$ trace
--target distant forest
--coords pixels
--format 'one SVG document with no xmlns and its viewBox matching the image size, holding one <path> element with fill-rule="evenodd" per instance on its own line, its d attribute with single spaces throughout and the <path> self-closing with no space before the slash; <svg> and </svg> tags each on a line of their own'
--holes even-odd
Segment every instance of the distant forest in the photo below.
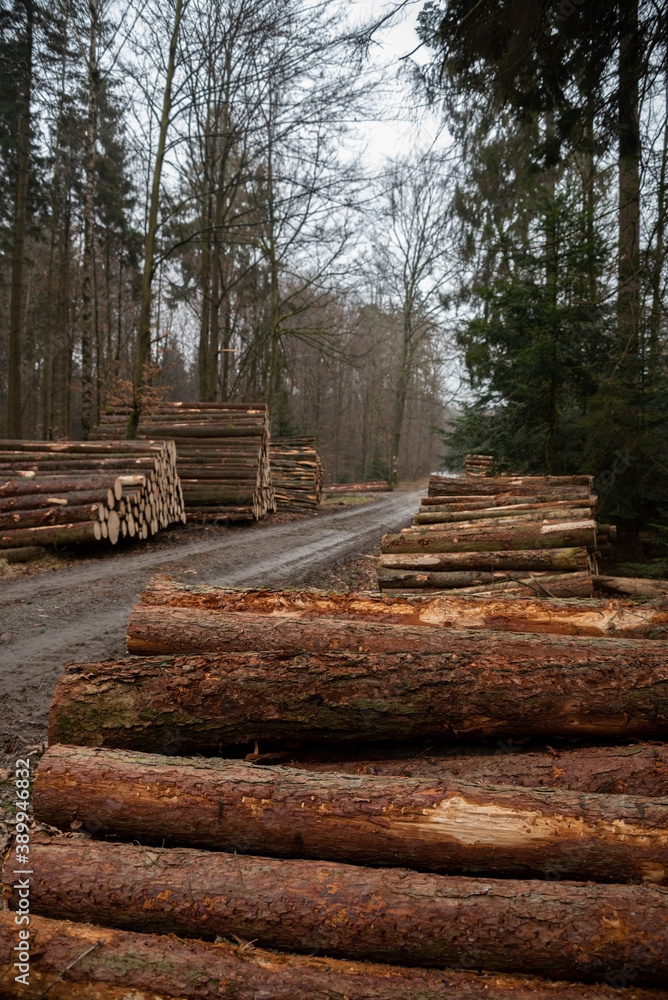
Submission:
<svg viewBox="0 0 668 1000">
<path fill-rule="evenodd" d="M 14 0 L 0 6 L 0 436 L 53 439 L 87 437 L 110 402 L 131 404 L 130 437 L 142 410 L 158 398 L 269 402 L 273 434 L 315 433 L 330 480 L 418 478 L 443 463 L 458 470 L 467 451 L 490 453 L 506 471 L 543 474 L 593 473 L 606 517 L 635 526 L 668 524 L 668 357 L 666 192 L 668 179 L 668 2 L 515 0 L 406 0 L 385 6 L 377 21 L 361 25 L 352 0 L 86 0 Z M 377 116 L 384 82 L 371 57 L 385 30 L 403 18 L 417 29 L 420 49 L 384 71 L 403 80 L 403 118 L 429 116 L 443 127 L 434 145 L 407 142 L 378 169 L 360 150 L 360 130 Z"/>
</svg>

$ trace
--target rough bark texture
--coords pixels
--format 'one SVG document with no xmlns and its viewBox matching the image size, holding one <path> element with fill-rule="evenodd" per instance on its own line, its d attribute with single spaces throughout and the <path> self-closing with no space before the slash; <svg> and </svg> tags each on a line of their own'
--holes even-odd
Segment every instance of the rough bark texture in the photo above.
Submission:
<svg viewBox="0 0 668 1000">
<path fill-rule="evenodd" d="M 31 910 L 41 915 L 155 933 L 168 932 L 209 939 L 222 935 L 254 941 L 260 946 L 307 952 L 317 949 L 333 957 L 443 967 L 452 966 L 503 972 L 522 972 L 566 979 L 597 980 L 625 967 L 636 970 L 635 985 L 665 985 L 668 974 L 668 890 L 659 887 L 447 877 L 397 869 L 375 869 L 314 861 L 276 859 L 182 849 L 151 847 L 65 838 L 49 840 L 38 834 L 31 842 L 32 885 Z M 5 868 L 5 884 L 13 886 L 12 861 Z M 8 890 L 10 908 L 18 906 L 18 893 Z"/>
<path fill-rule="evenodd" d="M 209 610 L 223 612 L 283 615 L 349 620 L 451 628 L 491 628 L 511 631 L 600 636 L 606 635 L 651 638 L 668 637 L 668 606 L 644 604 L 618 600 L 576 600 L 504 599 L 421 596 L 412 597 L 365 594 L 328 594 L 311 591 L 232 591 L 204 585 L 187 585 L 174 582 L 170 577 L 158 574 L 152 578 L 141 598 L 144 605 Z"/>
<path fill-rule="evenodd" d="M 551 523 L 542 525 L 530 523 L 510 528 L 482 528 L 470 527 L 452 530 L 409 529 L 398 534 L 384 535 L 381 544 L 384 553 L 401 552 L 483 552 L 487 551 L 541 549 L 588 546 L 595 549 L 595 521 L 586 521 Z"/>
<path fill-rule="evenodd" d="M 532 636 L 454 630 L 444 631 L 441 654 L 326 653 L 289 656 L 284 653 L 230 653 L 183 657 L 131 658 L 118 661 L 68 665 L 55 690 L 49 721 L 49 741 L 163 752 L 212 750 L 257 739 L 314 739 L 326 741 L 405 739 L 433 736 L 476 739 L 491 736 L 590 736 L 600 738 L 664 738 L 668 728 L 668 658 L 663 641 Z"/>
<path fill-rule="evenodd" d="M 497 591 L 522 593 L 526 596 L 534 594 L 552 598 L 593 597 L 593 584 L 588 572 L 571 572 L 562 574 L 509 572 L 488 573 L 471 571 L 467 572 L 438 573 L 408 570 L 396 570 L 378 567 L 378 583 L 381 590 L 404 593 L 419 593 L 427 589 L 446 595 L 486 593 L 491 594 Z"/>
<path fill-rule="evenodd" d="M 668 744 L 661 743 L 539 751 L 525 751 L 518 743 L 500 741 L 494 751 L 481 747 L 466 751 L 457 746 L 414 748 L 410 752 L 397 746 L 365 755 L 345 753 L 296 751 L 283 753 L 279 762 L 301 769 L 317 772 L 390 775 L 448 780 L 452 778 L 476 784 L 491 784 L 533 788 L 556 788 L 593 793 L 662 797 L 668 796 Z M 258 754 L 246 757 L 261 764 L 264 755 Z"/>
<path fill-rule="evenodd" d="M 668 877 L 668 799 L 476 785 L 453 777 L 435 779 L 311 772 L 284 767 L 259 767 L 245 762 L 166 757 L 55 746 L 40 761 L 34 791 L 35 818 L 66 830 L 77 820 L 99 832 L 140 839 L 169 839 L 180 844 L 291 857 L 314 858 L 377 865 L 405 865 L 431 871 L 526 875 L 560 873 L 560 877 L 622 882 L 633 880 L 662 884 Z"/>
<path fill-rule="evenodd" d="M 500 477 L 486 477 L 482 478 L 464 477 L 455 478 L 446 476 L 432 475 L 429 481 L 429 496 L 489 496 L 510 493 L 517 497 L 522 496 L 540 496 L 543 502 L 555 499 L 574 499 L 580 497 L 588 498 L 591 494 L 593 480 L 592 476 Z"/>
<path fill-rule="evenodd" d="M 426 571 L 460 571 L 471 570 L 498 571 L 519 570 L 542 571 L 549 570 L 572 571 L 586 570 L 588 566 L 588 555 L 586 547 L 529 550 L 490 551 L 483 554 L 475 552 L 381 554 L 379 561 L 381 567 L 396 569 L 412 569 Z"/>
<path fill-rule="evenodd" d="M 668 989 L 614 988 L 630 980 L 628 974 L 608 975 L 608 984 L 587 984 L 451 970 L 444 971 L 373 964 L 281 953 L 244 945 L 187 940 L 168 935 L 143 934 L 33 916 L 30 923 L 32 954 L 29 987 L 13 982 L 17 930 L 13 913 L 0 912 L 0 980 L 4 996 L 26 1000 L 40 1000 L 48 987 L 48 1000 L 161 1000 L 167 996 L 183 1000 L 351 1000 L 499 1000 L 668 1000 Z"/>
</svg>

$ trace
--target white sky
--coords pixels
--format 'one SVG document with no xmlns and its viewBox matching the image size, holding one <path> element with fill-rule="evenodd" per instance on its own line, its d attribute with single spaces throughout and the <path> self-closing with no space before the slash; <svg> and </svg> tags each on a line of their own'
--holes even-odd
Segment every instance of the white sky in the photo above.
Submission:
<svg viewBox="0 0 668 1000">
<path fill-rule="evenodd" d="M 382 75 L 383 84 L 378 107 L 378 117 L 375 121 L 365 122 L 359 133 L 360 142 L 366 147 L 365 159 L 371 170 L 379 169 L 385 158 L 420 150 L 426 151 L 433 145 L 443 147 L 449 144 L 449 137 L 442 131 L 441 116 L 428 111 L 412 90 L 410 81 L 401 78 L 402 68 L 406 77 L 407 60 L 401 58 L 407 56 L 420 65 L 429 60 L 429 52 L 421 47 L 415 28 L 417 17 L 424 4 L 424 0 L 411 0 L 406 8 L 385 28 L 377 34 L 370 50 L 370 72 Z M 390 12 L 397 4 L 390 0 L 356 0 L 354 18 L 360 24 Z"/>
</svg>

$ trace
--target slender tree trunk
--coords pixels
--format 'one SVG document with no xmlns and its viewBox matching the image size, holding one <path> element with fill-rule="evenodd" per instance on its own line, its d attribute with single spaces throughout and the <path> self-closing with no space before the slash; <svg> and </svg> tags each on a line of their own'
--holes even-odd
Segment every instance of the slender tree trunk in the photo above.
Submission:
<svg viewBox="0 0 668 1000">
<path fill-rule="evenodd" d="M 89 0 L 90 32 L 88 63 L 88 102 L 85 159 L 84 242 L 82 276 L 81 351 L 81 391 L 82 395 L 81 434 L 83 441 L 88 439 L 92 424 L 93 364 L 93 344 L 95 336 L 94 295 L 93 284 L 95 168 L 95 148 L 97 129 L 97 106 L 99 75 L 97 60 L 97 43 L 100 0 Z"/>
<path fill-rule="evenodd" d="M 172 101 L 172 87 L 176 64 L 176 55 L 184 4 L 184 0 L 176 0 L 172 33 L 170 44 L 157 151 L 154 167 L 148 220 L 145 243 L 143 275 L 134 372 L 134 392 L 133 407 L 128 424 L 127 436 L 133 439 L 136 435 L 143 404 L 142 400 L 146 376 L 146 367 L 150 359 L 151 333 L 150 327 L 152 296 L 151 288 L 154 269 L 155 246 L 158 224 L 159 202 L 161 180 Z"/>
<path fill-rule="evenodd" d="M 668 114 L 665 115 L 663 143 L 657 200 L 658 211 L 656 228 L 655 243 L 654 266 L 652 276 L 652 301 L 649 325 L 649 367 L 650 375 L 655 375 L 659 358 L 660 329 L 663 298 L 662 278 L 666 255 L 665 238 L 668 186 L 667 182 L 668 168 Z M 664 74 L 664 103 L 668 101 L 668 66 Z M 668 103 L 665 103 L 664 107 L 668 108 Z"/>
<path fill-rule="evenodd" d="M 618 105 L 619 151 L 618 228 L 619 232 L 617 324 L 620 355 L 632 362 L 639 352 L 639 259 L 640 181 L 640 160 L 641 150 L 639 116 L 640 48 L 638 17 L 638 0 L 620 0 L 619 90 Z"/>
<path fill-rule="evenodd" d="M 34 12 L 32 0 L 24 0 L 26 17 L 24 74 L 22 101 L 18 126 L 18 162 L 14 219 L 14 234 L 12 256 L 11 289 L 9 316 L 8 361 L 8 412 L 7 433 L 10 438 L 22 438 L 22 405 L 21 380 L 23 277 L 24 249 L 27 218 L 27 196 L 29 161 L 33 58 L 33 30 Z"/>
</svg>

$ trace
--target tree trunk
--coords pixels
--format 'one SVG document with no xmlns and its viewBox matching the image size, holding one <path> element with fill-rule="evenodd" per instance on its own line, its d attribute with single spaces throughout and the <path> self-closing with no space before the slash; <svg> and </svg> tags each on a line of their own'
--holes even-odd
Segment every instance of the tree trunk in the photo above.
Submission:
<svg viewBox="0 0 668 1000">
<path fill-rule="evenodd" d="M 95 153 L 97 134 L 97 113 L 99 78 L 97 55 L 99 0 L 88 0 L 90 27 L 88 62 L 88 101 L 85 155 L 84 239 L 81 296 L 82 301 L 81 318 L 81 382 L 82 386 L 81 435 L 84 440 L 88 439 L 92 426 L 93 343 L 96 331 L 93 296 L 94 242 L 95 211 L 94 207 L 96 158 Z"/>
<path fill-rule="evenodd" d="M 554 1000 L 668 1000 L 668 990 L 627 988 L 611 985 L 558 982 L 526 976 L 516 978 L 500 974 L 402 967 L 275 952 L 249 946 L 247 942 L 235 944 L 219 941 L 215 943 L 124 931 L 30 915 L 31 951 L 29 985 L 14 984 L 17 935 L 13 912 L 0 912 L 0 976 L 6 996 L 20 1000 L 42 1000 L 47 993 L 50 1000 L 140 1000 L 166 1000 L 211 1000 L 213 990 L 222 998 L 226 992 L 236 1000 L 343 1000 L 464 1000 Z"/>
<path fill-rule="evenodd" d="M 588 519 L 592 517 L 592 508 L 581 502 L 580 506 L 575 508 L 570 506 L 566 509 L 561 505 L 545 504 L 490 508 L 481 510 L 466 510 L 455 512 L 447 512 L 432 508 L 417 513 L 414 517 L 414 525 L 439 523 L 441 524 L 474 521 L 484 522 L 497 520 L 502 522 L 506 519 L 511 517 L 520 520 L 533 520 L 537 521 L 563 519 Z"/>
<path fill-rule="evenodd" d="M 547 752 L 526 751 L 512 740 L 507 743 L 500 741 L 495 752 L 464 752 L 457 746 L 425 747 L 409 754 L 394 743 L 389 749 L 372 756 L 348 753 L 292 751 L 281 756 L 293 767 L 310 771 L 358 774 L 373 774 L 448 780 L 453 777 L 458 780 L 481 785 L 493 784 L 532 788 L 557 788 L 591 793 L 659 797 L 668 796 L 668 745 L 664 743 L 558 750 L 550 748 Z M 261 753 L 257 762 L 263 763 Z"/>
<path fill-rule="evenodd" d="M 592 520 L 544 523 L 521 523 L 514 527 L 489 527 L 481 528 L 471 527 L 446 529 L 435 526 L 437 530 L 425 530 L 407 529 L 398 534 L 384 535 L 381 542 L 382 553 L 405 552 L 477 552 L 494 551 L 502 549 L 511 550 L 543 549 L 585 546 L 594 549 L 596 545 L 596 522 Z"/>
<path fill-rule="evenodd" d="M 445 595 L 485 593 L 501 590 L 508 592 L 526 590 L 527 594 L 554 598 L 593 597 L 593 586 L 589 572 L 557 574 L 543 573 L 529 575 L 520 573 L 512 574 L 499 572 L 491 573 L 477 571 L 463 572 L 430 572 L 387 569 L 380 567 L 378 571 L 378 583 L 381 591 L 419 592 L 424 589 L 441 591 Z"/>
<path fill-rule="evenodd" d="M 0 531 L 17 528 L 29 528 L 50 525 L 58 525 L 71 523 L 86 522 L 99 519 L 99 512 L 102 505 L 101 501 L 83 505 L 68 505 L 64 506 L 56 505 L 41 509 L 34 509 L 26 511 L 0 512 Z"/>
<path fill-rule="evenodd" d="M 520 570 L 539 571 L 553 570 L 566 571 L 582 571 L 588 569 L 588 553 L 585 547 L 498 551 L 488 551 L 483 554 L 474 552 L 381 554 L 379 562 L 379 566 L 391 569 L 405 569 L 422 570 L 427 572 L 476 570 L 497 571 L 516 571 Z"/>
<path fill-rule="evenodd" d="M 141 298 L 138 325 L 133 387 L 134 391 L 133 407 L 128 422 L 127 435 L 130 439 L 136 437 L 143 404 L 143 397 L 147 366 L 150 360 L 152 285 L 155 255 L 155 246 L 157 233 L 161 179 L 166 146 L 166 139 L 169 126 L 172 100 L 172 87 L 176 63 L 176 57 L 184 0 L 176 0 L 173 27 L 170 43 L 157 150 L 153 173 L 151 195 L 145 242 Z"/>
<path fill-rule="evenodd" d="M 189 759 L 55 746 L 41 760 L 34 788 L 35 819 L 68 830 L 75 820 L 102 833 L 132 839 L 167 840 L 191 846 L 258 854 L 331 860 L 368 865 L 405 866 L 444 873 L 463 872 L 486 875 L 545 876 L 558 870 L 561 878 L 619 882 L 640 881 L 662 884 L 668 880 L 668 802 L 640 797 L 581 793 L 566 790 L 484 786 L 454 778 L 426 779 L 391 776 L 333 774 L 257 766 L 245 762 Z"/>
<path fill-rule="evenodd" d="M 14 214 L 9 317 L 7 373 L 8 437 L 13 438 L 22 438 L 22 322 L 24 290 L 23 285 L 23 273 L 25 238 L 28 211 L 27 206 L 28 175 L 29 171 L 32 87 L 33 79 L 33 32 L 34 10 L 32 0 L 24 0 L 26 20 L 25 37 L 25 58 L 22 99 L 18 127 L 17 172 Z"/>
<path fill-rule="evenodd" d="M 155 933 L 172 933 L 208 939 L 221 935 L 256 942 L 259 946 L 304 951 L 320 950 L 330 956 L 441 967 L 452 966 L 595 980 L 627 965 L 637 973 L 633 983 L 665 985 L 667 974 L 668 890 L 658 887 L 587 884 L 446 877 L 401 870 L 364 868 L 320 861 L 276 859 L 184 849 L 148 847 L 87 840 L 51 839 L 39 835 L 31 837 L 31 913 Z M 13 860 L 5 865 L 5 884 L 14 885 Z M 18 907 L 18 892 L 9 895 L 10 908 Z"/>
<path fill-rule="evenodd" d="M 289 656 L 284 653 L 231 653 L 184 657 L 131 658 L 103 663 L 68 664 L 58 683 L 52 702 L 49 726 L 50 741 L 166 752 L 167 746 L 197 752 L 259 739 L 314 739 L 328 742 L 436 737 L 472 739 L 516 735 L 663 738 L 668 722 L 668 662 L 663 643 L 628 639 L 575 638 L 444 631 L 441 654 L 331 653 Z"/>
<path fill-rule="evenodd" d="M 168 576 L 158 574 L 151 579 L 142 595 L 144 605 L 238 613 L 267 614 L 276 622 L 279 615 L 289 615 L 291 619 L 312 617 L 317 623 L 321 618 L 433 627 L 491 629 L 576 635 L 657 638 L 667 637 L 668 608 L 614 600 L 543 600 L 534 598 L 509 601 L 449 596 L 375 596 L 371 594 L 328 594 L 311 591 L 233 591 L 205 585 L 189 585 L 177 583 Z"/>
<path fill-rule="evenodd" d="M 638 0 L 621 0 L 619 7 L 620 24 L 618 98 L 619 160 L 618 221 L 619 241 L 617 319 L 620 355 L 618 364 L 628 369 L 628 362 L 639 364 L 639 313 L 640 297 L 639 290 L 640 258 L 640 168 L 641 148 L 639 114 L 639 92 L 641 69 L 640 41 L 638 18 Z M 640 373 L 633 369 L 631 378 L 635 381 Z"/>
</svg>

